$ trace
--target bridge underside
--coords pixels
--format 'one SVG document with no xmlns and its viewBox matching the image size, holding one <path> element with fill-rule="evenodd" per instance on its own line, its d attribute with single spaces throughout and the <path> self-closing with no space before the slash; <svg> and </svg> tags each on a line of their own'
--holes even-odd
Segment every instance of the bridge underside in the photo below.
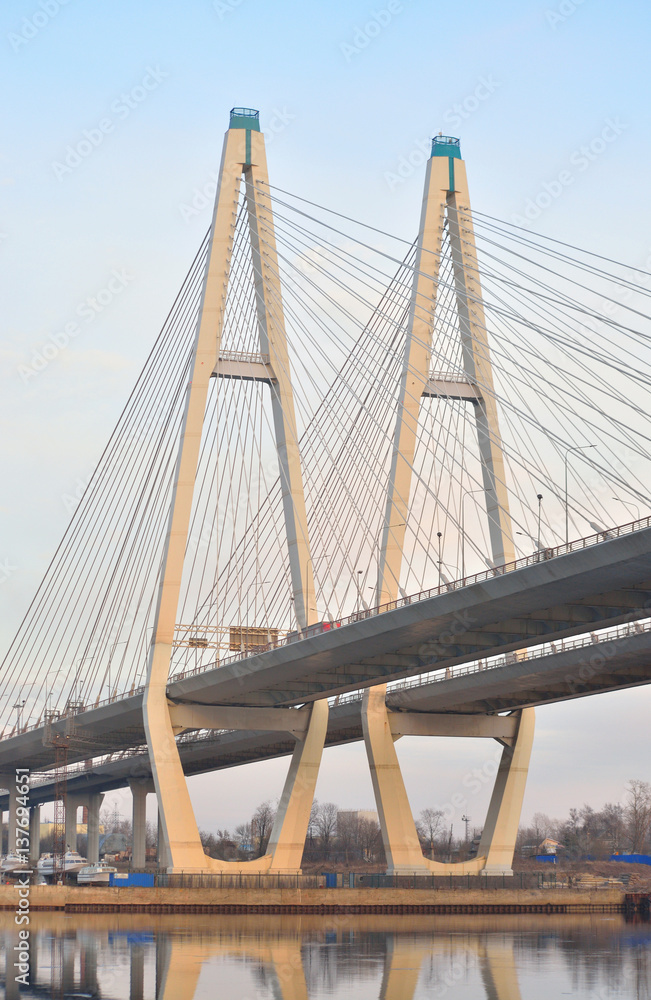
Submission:
<svg viewBox="0 0 651 1000">
<path fill-rule="evenodd" d="M 387 692 L 387 707 L 399 717 L 409 718 L 409 725 L 395 726 L 416 735 L 419 729 L 413 719 L 419 715 L 426 723 L 432 718 L 470 716 L 479 717 L 639 686 L 651 682 L 651 631 L 644 630 L 628 636 L 526 660 L 518 660 L 460 676 L 445 678 Z M 291 755 L 296 741 L 289 732 L 249 731 L 220 731 L 216 732 L 190 732 L 179 738 L 179 749 L 185 773 L 189 776 Z M 127 786 L 130 779 L 151 777 L 151 771 L 142 727 L 139 736 L 135 727 L 130 732 L 134 750 L 120 758 L 90 766 L 83 771 L 69 774 L 68 786 L 71 793 L 106 791 Z M 361 697 L 331 707 L 325 746 L 335 746 L 363 739 Z M 32 791 L 32 802 L 40 804 L 54 799 L 54 780 L 36 786 Z M 0 809 L 8 809 L 7 794 L 0 796 Z M 139 697 L 132 699 L 131 711 L 137 716 Z"/>
<path fill-rule="evenodd" d="M 651 616 L 651 529 L 644 529 L 559 557 L 363 619 L 343 627 L 170 682 L 167 695 L 178 704 L 252 706 L 269 708 L 299 705 L 389 681 L 399 680 L 430 671 L 439 671 L 478 659 Z M 522 661 L 506 667 L 502 687 L 494 670 L 444 682 L 446 691 L 459 684 L 460 699 L 442 702 L 443 684 L 436 684 L 435 711 L 494 712 L 646 683 L 651 677 L 645 665 L 645 652 L 633 661 L 631 649 L 645 647 L 645 632 L 619 643 L 604 665 L 595 664 L 581 673 L 579 661 L 588 654 L 576 654 L 575 673 L 569 678 L 571 652 L 560 653 L 554 673 L 546 660 Z M 143 745 L 142 696 L 138 694 L 52 723 L 50 734 L 42 727 L 0 741 L 0 774 L 10 770 L 17 759 L 36 772 L 54 766 L 54 748 L 47 744 L 53 733 L 68 734 L 70 745 L 68 760 L 72 763 Z M 434 710 L 421 701 L 420 688 L 419 711 Z"/>
</svg>

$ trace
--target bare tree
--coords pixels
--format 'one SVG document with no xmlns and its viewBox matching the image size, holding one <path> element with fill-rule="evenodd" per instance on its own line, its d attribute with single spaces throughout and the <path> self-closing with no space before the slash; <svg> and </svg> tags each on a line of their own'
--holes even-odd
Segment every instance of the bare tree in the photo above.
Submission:
<svg viewBox="0 0 651 1000">
<path fill-rule="evenodd" d="M 337 835 L 338 848 L 343 853 L 346 864 L 354 854 L 358 839 L 359 820 L 355 812 L 345 811 L 340 811 L 337 815 L 336 831 Z"/>
<path fill-rule="evenodd" d="M 651 824 L 651 787 L 648 782 L 637 779 L 632 779 L 627 784 L 627 792 L 629 799 L 625 809 L 625 815 L 627 822 L 629 839 L 632 853 L 638 853 L 643 852 Z"/>
<path fill-rule="evenodd" d="M 268 801 L 258 806 L 252 818 L 251 825 L 252 836 L 256 845 L 257 856 L 262 857 L 266 852 L 275 817 L 275 811 Z"/>
<path fill-rule="evenodd" d="M 620 851 L 623 845 L 625 836 L 625 826 L 624 807 L 619 803 L 607 803 L 604 807 L 601 813 L 603 827 L 604 839 L 610 851 Z"/>
<path fill-rule="evenodd" d="M 379 822 L 361 816 L 358 820 L 357 831 L 357 843 L 361 851 L 363 859 L 368 862 L 379 860 L 379 856 L 384 855 Z"/>
<path fill-rule="evenodd" d="M 417 825 L 417 830 L 421 840 L 429 851 L 430 860 L 434 855 L 434 845 L 436 841 L 443 832 L 443 811 L 437 809 L 427 808 L 420 813 L 419 821 Z"/>
<path fill-rule="evenodd" d="M 332 802 L 318 805 L 315 811 L 315 815 L 314 826 L 320 842 L 320 847 L 325 859 L 329 857 L 331 847 L 331 843 L 334 836 L 337 825 L 338 807 Z"/>
</svg>

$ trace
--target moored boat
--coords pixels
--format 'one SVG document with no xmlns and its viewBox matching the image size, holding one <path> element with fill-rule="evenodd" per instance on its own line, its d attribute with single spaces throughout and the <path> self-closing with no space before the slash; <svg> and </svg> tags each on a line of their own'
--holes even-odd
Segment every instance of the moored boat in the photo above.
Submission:
<svg viewBox="0 0 651 1000">
<path fill-rule="evenodd" d="M 60 873 L 68 874 L 77 872 L 82 868 L 88 865 L 88 861 L 75 851 L 67 851 L 63 857 L 63 864 L 60 863 L 55 866 L 55 858 L 53 854 L 46 854 L 42 855 L 38 862 L 37 867 L 39 874 L 46 875 L 52 875 Z"/>
<path fill-rule="evenodd" d="M 108 884 L 110 879 L 110 875 L 117 872 L 117 868 L 111 866 L 104 862 L 98 862 L 98 863 L 87 865 L 78 870 L 77 875 L 77 884 Z"/>
<path fill-rule="evenodd" d="M 27 867 L 27 859 L 13 852 L 9 852 L 6 856 L 3 857 L 0 863 L 0 872 L 5 873 L 11 872 L 21 868 Z"/>
</svg>

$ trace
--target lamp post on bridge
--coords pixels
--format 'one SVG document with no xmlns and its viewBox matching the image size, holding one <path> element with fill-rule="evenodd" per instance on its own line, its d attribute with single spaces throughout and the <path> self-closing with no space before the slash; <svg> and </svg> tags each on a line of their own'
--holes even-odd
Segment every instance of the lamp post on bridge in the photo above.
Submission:
<svg viewBox="0 0 651 1000">
<path fill-rule="evenodd" d="M 595 443 L 582 446 L 574 446 L 567 449 L 565 453 L 564 464 L 565 503 L 565 544 L 569 545 L 569 508 L 568 485 L 568 460 L 570 454 L 597 447 Z"/>
<path fill-rule="evenodd" d="M 478 493 L 484 493 L 484 489 L 482 488 L 471 490 L 465 490 L 462 496 L 461 505 L 461 535 L 462 579 L 465 579 L 465 529 L 464 506 L 465 498 L 470 495 Z"/>
<path fill-rule="evenodd" d="M 109 700 L 111 697 L 111 674 L 110 674 L 113 652 L 117 645 L 126 644 L 129 640 L 122 640 L 115 643 L 110 647 L 109 654 L 109 658 L 107 668 L 108 694 Z"/>
<path fill-rule="evenodd" d="M 16 731 L 17 735 L 20 734 L 21 728 L 21 721 L 22 711 L 26 703 L 26 699 L 18 702 L 12 706 L 16 711 L 17 715 L 16 726 Z"/>
<path fill-rule="evenodd" d="M 93 660 L 97 658 L 97 654 L 81 657 L 75 664 L 76 669 L 75 672 L 73 694 L 73 699 L 68 701 L 68 708 L 73 708 L 76 713 L 81 704 L 80 697 L 80 676 L 81 670 L 80 665 L 87 660 Z"/>
<path fill-rule="evenodd" d="M 622 500 L 622 499 L 617 497 L 613 497 L 613 499 L 627 507 L 631 507 L 635 510 L 636 514 L 636 520 L 640 520 L 640 508 L 635 504 L 631 502 Z"/>
<path fill-rule="evenodd" d="M 541 493 L 537 494 L 538 504 L 538 525 L 537 546 L 539 553 L 542 547 L 541 542 L 541 525 L 542 503 L 542 499 L 543 497 Z"/>
</svg>

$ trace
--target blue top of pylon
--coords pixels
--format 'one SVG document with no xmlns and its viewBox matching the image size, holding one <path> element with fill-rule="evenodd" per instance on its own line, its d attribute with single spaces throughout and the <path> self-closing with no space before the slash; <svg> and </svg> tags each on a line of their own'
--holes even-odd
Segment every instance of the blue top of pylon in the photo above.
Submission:
<svg viewBox="0 0 651 1000">
<path fill-rule="evenodd" d="M 230 122 L 229 129 L 239 128 L 257 131 L 260 131 L 259 116 L 259 111 L 253 109 L 243 108 L 232 108 L 230 114 Z"/>
<path fill-rule="evenodd" d="M 460 142 L 459 138 L 448 136 L 438 135 L 433 138 L 432 143 L 432 149 L 431 156 L 444 156 L 457 158 L 461 159 L 460 146 Z"/>
</svg>

